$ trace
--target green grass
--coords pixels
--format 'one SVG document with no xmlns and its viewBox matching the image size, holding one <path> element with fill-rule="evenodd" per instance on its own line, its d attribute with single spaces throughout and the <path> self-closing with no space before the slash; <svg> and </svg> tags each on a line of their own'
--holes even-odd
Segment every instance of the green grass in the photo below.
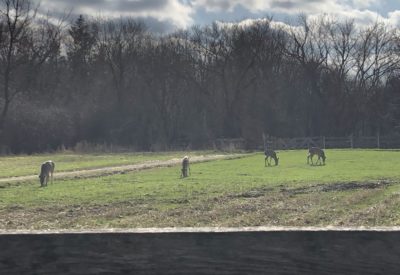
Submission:
<svg viewBox="0 0 400 275">
<path fill-rule="evenodd" d="M 194 155 L 195 154 L 208 154 L 213 153 L 210 151 L 200 151 L 196 152 L 185 152 L 141 153 L 127 153 L 89 154 L 83 154 L 70 152 L 66 153 L 48 154 L 26 155 L 14 156 L 0 157 L 0 178 L 20 176 L 39 174 L 40 170 L 41 163 L 50 159 L 56 163 L 56 171 L 69 171 L 123 165 L 139 163 L 150 160 L 165 160 L 178 157 L 181 157 L 186 154 Z"/>
<path fill-rule="evenodd" d="M 306 150 L 284 151 L 279 153 L 280 161 L 279 166 L 264 167 L 264 158 L 262 153 L 239 159 L 192 164 L 190 178 L 179 179 L 179 167 L 162 168 L 90 179 L 59 180 L 45 188 L 39 188 L 39 184 L 35 182 L 12 186 L 0 189 L 0 228 L 89 228 L 112 227 L 214 226 L 288 225 L 292 226 L 361 225 L 369 226 L 384 225 L 400 225 L 400 151 L 356 150 L 326 150 L 327 160 L 325 166 L 311 166 L 306 164 Z"/>
</svg>

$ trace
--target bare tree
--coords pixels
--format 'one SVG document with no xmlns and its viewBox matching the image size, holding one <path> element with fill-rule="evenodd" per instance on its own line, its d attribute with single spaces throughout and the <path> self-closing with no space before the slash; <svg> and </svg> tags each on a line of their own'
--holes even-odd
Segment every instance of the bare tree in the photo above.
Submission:
<svg viewBox="0 0 400 275">
<path fill-rule="evenodd" d="M 116 93 L 116 108 L 119 109 L 123 106 L 124 99 L 124 95 L 126 91 L 126 85 L 134 80 L 137 68 L 136 58 L 139 53 L 144 41 L 145 33 L 145 26 L 140 22 L 129 19 L 121 19 L 117 21 L 105 21 L 99 23 L 99 32 L 97 44 L 98 48 L 98 52 L 104 59 L 111 73 L 114 86 Z"/>
<path fill-rule="evenodd" d="M 323 110 L 324 99 L 320 86 L 321 75 L 323 71 L 328 65 L 329 61 L 328 57 L 332 46 L 329 42 L 329 30 L 332 23 L 329 17 L 323 16 L 313 20 L 309 19 L 304 15 L 300 15 L 299 20 L 300 26 L 291 28 L 289 42 L 285 51 L 289 59 L 297 61 L 303 69 L 306 82 L 306 91 L 300 98 L 303 102 L 305 106 L 304 110 L 306 122 L 306 135 L 320 134 L 320 124 L 319 119 L 322 117 L 317 113 Z"/>
<path fill-rule="evenodd" d="M 241 100 L 247 90 L 254 82 L 257 76 L 254 72 L 255 64 L 261 52 L 262 46 L 270 30 L 269 25 L 269 21 L 265 21 L 250 26 L 228 25 L 222 25 L 215 23 L 211 26 L 205 27 L 202 29 L 196 27 L 193 31 L 193 41 L 197 58 L 197 65 L 202 73 L 201 78 L 206 77 L 209 88 L 204 89 L 210 97 L 218 98 L 219 108 L 221 112 L 220 116 L 223 118 L 224 130 L 223 135 L 230 136 L 241 136 L 240 124 Z"/>
<path fill-rule="evenodd" d="M 20 93 L 29 90 L 29 85 L 33 75 L 37 72 L 39 68 L 51 55 L 59 53 L 62 28 L 62 20 L 58 26 L 50 23 L 49 18 L 45 19 L 37 20 L 36 15 L 37 7 L 32 7 L 30 0 L 2 0 L 0 3 L 0 25 L 2 29 L 0 33 L 0 64 L 1 86 L 2 90 L 1 97 L 0 131 L 4 130 L 4 127 L 10 106 L 14 98 Z"/>
<path fill-rule="evenodd" d="M 2 30 L 2 35 L 0 49 L 0 71 L 2 79 L 2 102 L 0 118 L 0 130 L 3 130 L 6 118 L 9 108 L 11 102 L 18 92 L 13 84 L 14 78 L 14 71 L 22 62 L 24 64 L 25 54 L 18 50 L 24 47 L 28 39 L 29 31 L 29 27 L 37 12 L 33 8 L 32 10 L 30 1 L 26 0 L 2 0 L 0 3 L 0 19 Z"/>
<path fill-rule="evenodd" d="M 330 32 L 330 39 L 332 46 L 330 54 L 330 60 L 329 67 L 333 69 L 337 76 L 340 83 L 343 83 L 351 70 L 352 70 L 355 61 L 354 56 L 354 51 L 356 46 L 357 40 L 355 36 L 355 32 L 354 21 L 350 20 L 342 23 L 336 23 L 331 25 Z"/>
<path fill-rule="evenodd" d="M 396 29 L 389 29 L 384 23 L 375 23 L 375 24 L 361 31 L 360 31 L 356 47 L 355 58 L 356 62 L 354 68 L 355 72 L 354 81 L 354 90 L 357 94 L 359 110 L 360 122 L 359 128 L 363 134 L 367 133 L 368 124 L 367 120 L 372 120 L 375 128 L 379 126 L 379 118 L 382 114 L 382 91 L 384 84 L 390 76 L 399 71 L 400 58 L 397 52 L 398 49 L 395 41 L 396 33 Z"/>
<path fill-rule="evenodd" d="M 97 26 L 94 24 L 88 23 L 84 16 L 80 15 L 73 23 L 68 30 L 68 38 L 66 44 L 67 52 L 70 68 L 69 78 L 70 77 L 69 85 L 71 89 L 70 93 L 68 93 L 67 101 L 71 101 L 74 96 L 78 97 L 82 100 L 85 95 L 89 94 L 89 87 L 93 84 L 90 80 L 91 76 L 91 71 L 95 56 L 95 45 L 97 34 Z"/>
</svg>

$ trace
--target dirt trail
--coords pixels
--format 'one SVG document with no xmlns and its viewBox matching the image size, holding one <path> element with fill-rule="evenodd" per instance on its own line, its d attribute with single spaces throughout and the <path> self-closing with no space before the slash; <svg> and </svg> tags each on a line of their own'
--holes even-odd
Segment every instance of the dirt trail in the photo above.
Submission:
<svg viewBox="0 0 400 275">
<path fill-rule="evenodd" d="M 155 160 L 129 165 L 106 167 L 92 169 L 88 169 L 75 171 L 55 172 L 54 175 L 54 179 L 79 178 L 85 178 L 96 177 L 121 173 L 133 171 L 137 171 L 154 168 L 161 167 L 168 167 L 175 166 L 181 163 L 181 158 L 175 158 L 168 160 Z M 221 155 L 195 156 L 189 158 L 191 163 L 203 162 L 221 159 L 231 159 L 240 158 L 246 155 L 244 154 L 231 154 L 227 155 Z M 39 177 L 36 175 L 30 175 L 28 176 L 20 176 L 16 177 L 0 178 L 0 183 L 8 183 L 23 182 L 28 181 L 35 180 Z"/>
</svg>

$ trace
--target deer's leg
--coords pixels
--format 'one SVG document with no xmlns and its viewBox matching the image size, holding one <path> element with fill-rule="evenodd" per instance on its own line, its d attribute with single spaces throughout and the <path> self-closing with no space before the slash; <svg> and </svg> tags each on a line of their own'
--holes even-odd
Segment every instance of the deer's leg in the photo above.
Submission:
<svg viewBox="0 0 400 275">
<path fill-rule="evenodd" d="M 265 168 L 267 165 L 267 157 L 265 157 Z"/>
</svg>

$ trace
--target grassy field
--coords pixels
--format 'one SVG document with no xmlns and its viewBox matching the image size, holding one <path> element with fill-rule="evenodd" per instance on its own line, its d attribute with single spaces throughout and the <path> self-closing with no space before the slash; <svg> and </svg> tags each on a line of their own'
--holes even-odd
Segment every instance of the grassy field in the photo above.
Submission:
<svg viewBox="0 0 400 275">
<path fill-rule="evenodd" d="M 41 163 L 50 159 L 56 163 L 56 171 L 66 171 L 81 170 L 85 169 L 106 167 L 133 164 L 151 160 L 165 160 L 178 157 L 180 158 L 186 154 L 196 155 L 205 154 L 212 154 L 212 151 L 198 151 L 196 152 L 176 152 L 140 153 L 100 154 L 83 154 L 70 152 L 54 154 L 39 154 L 30 156 L 26 155 L 5 157 L 0 157 L 0 178 L 31 175 L 39 174 Z"/>
<path fill-rule="evenodd" d="M 306 164 L 306 150 L 284 151 L 279 153 L 280 161 L 279 166 L 264 167 L 264 157 L 261 153 L 240 159 L 215 161 L 191 165 L 191 177 L 180 180 L 178 167 L 162 168 L 90 179 L 59 180 L 45 188 L 39 188 L 38 183 L 33 182 L 0 189 L 0 229 L 114 228 L 189 226 L 257 226 L 261 225 L 286 226 L 383 226 L 400 225 L 400 151 L 370 150 L 326 150 L 327 160 L 325 166 L 311 166 Z"/>
</svg>

